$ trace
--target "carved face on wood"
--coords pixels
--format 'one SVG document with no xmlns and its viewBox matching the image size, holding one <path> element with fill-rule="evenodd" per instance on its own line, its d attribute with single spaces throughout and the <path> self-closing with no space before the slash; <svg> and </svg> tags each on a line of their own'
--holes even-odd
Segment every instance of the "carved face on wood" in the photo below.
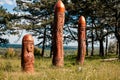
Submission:
<svg viewBox="0 0 120 80">
<path fill-rule="evenodd" d="M 33 52 L 34 48 L 34 41 L 31 35 L 28 34 L 24 36 L 23 39 L 22 44 L 23 42 L 24 47 L 27 51 L 28 52 Z"/>
<path fill-rule="evenodd" d="M 34 48 L 34 44 L 33 41 L 27 41 L 26 48 L 27 52 L 30 53 L 28 52 L 33 52 Z"/>
<path fill-rule="evenodd" d="M 28 34 L 24 36 L 22 42 L 22 56 L 21 54 L 22 59 L 21 63 L 22 67 L 25 72 L 34 72 L 34 41 L 31 35 Z"/>
</svg>

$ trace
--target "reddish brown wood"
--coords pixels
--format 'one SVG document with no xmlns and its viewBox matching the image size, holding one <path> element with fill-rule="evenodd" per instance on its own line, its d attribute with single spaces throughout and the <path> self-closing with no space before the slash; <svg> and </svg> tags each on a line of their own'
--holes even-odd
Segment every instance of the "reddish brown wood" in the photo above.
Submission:
<svg viewBox="0 0 120 80">
<path fill-rule="evenodd" d="M 28 34 L 24 36 L 22 40 L 22 48 L 21 61 L 21 66 L 23 71 L 33 73 L 34 71 L 34 38 L 33 40 L 32 35 Z"/>
<path fill-rule="evenodd" d="M 64 57 L 63 42 L 63 30 L 65 15 L 65 7 L 61 0 L 58 0 L 58 1 L 55 6 L 54 9 L 55 9 L 54 20 L 53 33 L 54 31 L 53 36 L 53 60 L 52 61 L 53 65 L 58 66 L 60 67 L 64 65 Z"/>
<path fill-rule="evenodd" d="M 83 65 L 85 57 L 86 51 L 86 22 L 84 17 L 82 15 L 79 19 L 78 26 L 78 49 L 77 62 L 78 63 L 82 65 Z"/>
</svg>

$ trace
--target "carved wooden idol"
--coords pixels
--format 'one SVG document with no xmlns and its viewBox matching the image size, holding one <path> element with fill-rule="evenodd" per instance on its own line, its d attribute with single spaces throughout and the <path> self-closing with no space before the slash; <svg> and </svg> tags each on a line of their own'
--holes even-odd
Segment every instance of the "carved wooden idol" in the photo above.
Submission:
<svg viewBox="0 0 120 80">
<path fill-rule="evenodd" d="M 54 19 L 53 34 L 53 60 L 52 61 L 53 65 L 60 67 L 62 67 L 64 64 L 64 57 L 63 42 L 63 30 L 65 15 L 65 7 L 61 0 L 58 0 L 54 8 L 55 10 L 54 15 Z"/>
<path fill-rule="evenodd" d="M 84 17 L 82 15 L 79 19 L 78 26 L 78 49 L 77 62 L 78 63 L 82 65 L 83 65 L 85 57 L 86 51 L 86 22 Z"/>
<path fill-rule="evenodd" d="M 32 73 L 33 71 L 34 73 L 34 41 L 32 35 L 28 34 L 24 36 L 22 40 L 22 48 L 21 61 L 21 66 L 23 71 Z"/>
</svg>

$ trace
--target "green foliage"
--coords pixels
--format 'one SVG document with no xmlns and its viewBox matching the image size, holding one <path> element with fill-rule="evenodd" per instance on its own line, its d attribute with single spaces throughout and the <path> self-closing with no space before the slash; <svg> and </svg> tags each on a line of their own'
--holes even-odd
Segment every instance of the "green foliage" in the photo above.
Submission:
<svg viewBox="0 0 120 80">
<path fill-rule="evenodd" d="M 6 76 L 4 72 L 0 71 L 0 80 L 5 80 L 6 78 Z"/>
<path fill-rule="evenodd" d="M 5 24 L 6 25 L 11 18 L 11 14 L 7 12 L 7 9 L 4 9 L 3 6 L 0 6 L 0 13 L 1 11 L 0 16 L 0 27 L 1 25 L 1 24 Z"/>
<path fill-rule="evenodd" d="M 12 58 L 16 56 L 16 52 L 15 52 L 14 48 L 8 48 L 4 56 L 6 57 L 4 58 Z"/>
<path fill-rule="evenodd" d="M 116 51 L 116 47 L 117 49 L 116 44 L 117 44 L 116 41 L 112 41 L 114 42 L 110 42 L 109 45 L 108 49 L 108 53 L 115 53 Z"/>
<path fill-rule="evenodd" d="M 0 68 L 0 72 L 3 71 L 11 72 L 14 71 L 13 68 L 12 63 L 8 61 L 7 61 L 3 63 L 2 62 Z"/>
<path fill-rule="evenodd" d="M 6 71 L 12 71 L 12 66 L 10 62 L 6 62 L 3 68 L 5 72 Z"/>
<path fill-rule="evenodd" d="M 0 45 L 4 45 L 9 43 L 9 40 L 8 39 L 0 38 Z"/>
<path fill-rule="evenodd" d="M 37 47 L 35 47 L 34 50 L 34 55 L 36 58 L 40 58 L 41 54 L 41 49 Z"/>
</svg>

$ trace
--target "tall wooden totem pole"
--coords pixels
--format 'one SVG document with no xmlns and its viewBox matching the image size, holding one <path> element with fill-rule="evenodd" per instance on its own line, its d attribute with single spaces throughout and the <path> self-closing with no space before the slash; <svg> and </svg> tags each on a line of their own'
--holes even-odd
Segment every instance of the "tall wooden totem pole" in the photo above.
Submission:
<svg viewBox="0 0 120 80">
<path fill-rule="evenodd" d="M 77 59 L 77 63 L 83 65 L 85 57 L 86 51 L 86 22 L 84 17 L 82 16 L 80 16 L 78 23 L 78 52 Z"/>
<path fill-rule="evenodd" d="M 24 36 L 22 40 L 22 48 L 21 61 L 21 65 L 22 69 L 24 72 L 33 73 L 34 71 L 34 41 L 32 37 L 32 35 L 28 34 Z"/>
<path fill-rule="evenodd" d="M 54 8 L 55 10 L 54 15 L 54 19 L 53 34 L 53 60 L 52 61 L 53 65 L 60 67 L 64 66 L 64 57 L 63 42 L 63 29 L 65 17 L 65 7 L 61 0 L 58 0 Z"/>
</svg>

